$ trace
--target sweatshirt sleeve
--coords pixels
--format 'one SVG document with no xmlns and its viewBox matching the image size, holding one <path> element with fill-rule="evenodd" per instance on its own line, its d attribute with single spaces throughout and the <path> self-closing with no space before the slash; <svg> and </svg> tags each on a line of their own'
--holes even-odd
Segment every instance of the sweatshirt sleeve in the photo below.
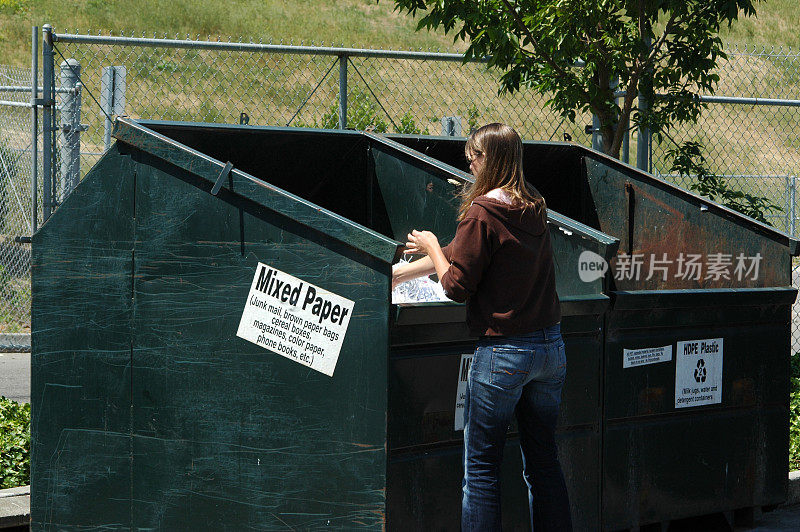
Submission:
<svg viewBox="0 0 800 532">
<path fill-rule="evenodd" d="M 474 294 L 491 260 L 492 250 L 490 234 L 486 223 L 475 218 L 467 218 L 460 222 L 453 240 L 443 250 L 445 256 L 450 262 L 449 268 L 440 280 L 445 294 L 454 301 L 463 302 L 469 297 Z"/>
<path fill-rule="evenodd" d="M 451 249 L 452 242 L 451 240 L 451 243 L 441 248 L 444 255 L 447 261 L 450 262 L 451 260 L 451 255 L 452 247 Z"/>
</svg>

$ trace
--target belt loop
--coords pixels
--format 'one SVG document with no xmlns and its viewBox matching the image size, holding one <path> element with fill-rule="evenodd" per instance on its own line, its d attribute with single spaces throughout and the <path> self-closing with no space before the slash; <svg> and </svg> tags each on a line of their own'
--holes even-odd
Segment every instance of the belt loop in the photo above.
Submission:
<svg viewBox="0 0 800 532">
<path fill-rule="evenodd" d="M 548 339 L 548 337 L 547 328 L 545 327 L 546 328 L 542 328 L 543 336 L 543 338 L 546 342 Z"/>
</svg>

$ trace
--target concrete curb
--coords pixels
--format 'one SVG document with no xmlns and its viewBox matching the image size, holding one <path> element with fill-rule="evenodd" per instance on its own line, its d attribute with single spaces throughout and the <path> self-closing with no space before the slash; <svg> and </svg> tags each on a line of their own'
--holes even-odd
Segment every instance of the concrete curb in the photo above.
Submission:
<svg viewBox="0 0 800 532">
<path fill-rule="evenodd" d="M 0 352 L 31 352 L 31 337 L 29 333 L 0 333 Z"/>
<path fill-rule="evenodd" d="M 0 529 L 13 527 L 26 526 L 30 524 L 30 486 L 0 490 Z"/>
</svg>

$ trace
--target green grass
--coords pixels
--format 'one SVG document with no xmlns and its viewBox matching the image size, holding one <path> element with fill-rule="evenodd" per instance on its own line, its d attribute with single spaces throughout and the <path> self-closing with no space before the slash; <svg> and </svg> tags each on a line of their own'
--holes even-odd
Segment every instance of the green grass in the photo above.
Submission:
<svg viewBox="0 0 800 532">
<path fill-rule="evenodd" d="M 30 65 L 30 26 L 51 23 L 57 32 L 96 31 L 154 36 L 198 36 L 202 39 L 243 40 L 324 44 L 374 48 L 437 49 L 455 50 L 451 37 L 427 32 L 415 32 L 416 23 L 409 17 L 394 12 L 392 2 L 368 0 L 247 0 L 211 1 L 199 0 L 54 0 L 50 1 L 18 0 L 0 0 L 0 64 Z"/>
<path fill-rule="evenodd" d="M 800 11 L 797 0 L 767 0 L 756 3 L 756 17 L 741 18 L 731 29 L 726 28 L 720 33 L 725 42 L 766 46 L 771 47 L 790 47 L 796 51 L 800 48 Z"/>
<path fill-rule="evenodd" d="M 390 0 L 230 0 L 223 1 L 189 0 L 0 0 L 0 64 L 29 65 L 30 26 L 50 23 L 58 32 L 97 31 L 132 34 L 197 36 L 201 38 L 245 40 L 326 44 L 378 48 L 464 50 L 464 43 L 454 44 L 452 38 L 441 33 L 415 32 L 415 21 L 394 11 L 394 3 Z M 797 0 L 770 0 L 757 3 L 757 17 L 739 20 L 732 28 L 723 30 L 722 37 L 727 42 L 800 48 L 800 11 L 797 7 Z"/>
</svg>

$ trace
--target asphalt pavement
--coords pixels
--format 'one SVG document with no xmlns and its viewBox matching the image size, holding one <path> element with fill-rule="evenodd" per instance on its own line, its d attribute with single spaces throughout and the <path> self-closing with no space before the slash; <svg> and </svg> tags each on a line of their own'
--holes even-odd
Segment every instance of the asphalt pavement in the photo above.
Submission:
<svg viewBox="0 0 800 532">
<path fill-rule="evenodd" d="M 769 512 L 764 512 L 759 515 L 755 516 L 752 527 L 740 526 L 735 526 L 734 532 L 798 532 L 800 528 L 800 505 L 780 506 Z M 667 532 L 731 532 L 730 526 L 722 514 L 714 514 L 709 516 L 699 517 L 672 522 L 667 528 Z"/>
<path fill-rule="evenodd" d="M 800 504 L 788 507 L 781 507 L 771 512 L 765 513 L 760 517 L 755 519 L 754 528 L 745 529 L 736 527 L 737 532 L 740 530 L 748 530 L 751 532 L 783 532 L 796 531 L 800 530 Z"/>
<path fill-rule="evenodd" d="M 0 395 L 15 401 L 30 403 L 30 353 L 0 353 Z"/>
</svg>

